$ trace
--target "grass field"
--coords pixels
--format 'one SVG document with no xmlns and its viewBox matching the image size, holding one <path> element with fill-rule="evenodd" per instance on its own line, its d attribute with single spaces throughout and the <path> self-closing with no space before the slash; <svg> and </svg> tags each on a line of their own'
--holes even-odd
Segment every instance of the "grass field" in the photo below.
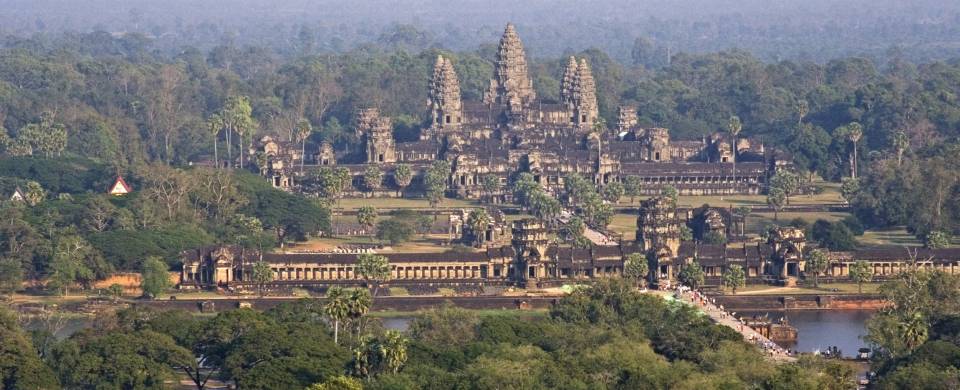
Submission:
<svg viewBox="0 0 960 390">
<path fill-rule="evenodd" d="M 767 285 L 753 285 L 740 288 L 737 291 L 737 295 L 769 295 L 792 294 L 825 294 L 829 293 L 834 294 L 854 294 L 858 293 L 858 286 L 854 283 L 820 283 L 819 288 L 807 287 L 775 287 Z M 862 293 L 877 293 L 882 283 L 865 283 L 862 287 Z M 729 289 L 725 293 L 730 294 Z"/>
<path fill-rule="evenodd" d="M 707 204 L 716 207 L 737 207 L 744 206 L 751 207 L 766 206 L 766 195 L 741 195 L 719 196 L 709 195 L 711 196 L 680 196 L 678 200 L 678 206 L 685 207 L 697 207 Z M 790 198 L 790 206 L 797 206 L 833 204 L 844 202 L 840 192 L 840 184 L 822 181 L 814 181 L 814 185 L 821 187 L 824 191 L 820 194 L 808 195 L 798 195 Z M 635 198 L 633 202 L 625 196 L 616 206 L 624 207 L 633 206 L 638 206 L 646 197 Z"/>
<path fill-rule="evenodd" d="M 379 198 L 349 198 L 347 199 L 340 199 L 334 207 L 339 209 L 352 210 L 367 206 L 384 209 L 391 208 L 434 208 L 426 199 Z M 474 200 L 452 199 L 444 199 L 436 208 L 468 208 L 484 206 L 484 205 Z"/>
<path fill-rule="evenodd" d="M 388 243 L 384 249 L 379 251 L 382 253 L 441 253 L 450 249 L 450 245 L 445 245 L 447 238 L 445 235 L 429 235 L 425 237 L 416 234 L 412 241 L 393 246 Z M 367 245 L 379 243 L 380 242 L 369 237 L 346 237 L 342 238 L 317 238 L 301 243 L 297 243 L 286 248 L 289 251 L 323 251 L 332 249 L 339 246 L 350 245 Z"/>
<path fill-rule="evenodd" d="M 630 241 L 635 240 L 636 232 L 636 225 L 637 215 L 619 213 L 614 215 L 608 228 L 612 231 L 622 234 L 624 240 Z"/>
<path fill-rule="evenodd" d="M 864 235 L 857 239 L 863 245 L 884 245 L 907 246 L 921 246 L 922 244 L 915 236 L 909 233 L 902 227 L 888 229 L 872 230 L 866 231 Z"/>
</svg>

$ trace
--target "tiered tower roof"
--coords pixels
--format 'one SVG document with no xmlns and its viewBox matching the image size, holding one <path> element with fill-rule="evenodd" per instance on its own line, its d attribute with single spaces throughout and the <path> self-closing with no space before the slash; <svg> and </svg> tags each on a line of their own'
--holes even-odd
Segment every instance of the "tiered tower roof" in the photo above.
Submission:
<svg viewBox="0 0 960 390">
<path fill-rule="evenodd" d="M 500 41 L 497 54 L 494 79 L 491 80 L 490 88 L 485 95 L 485 102 L 489 104 L 498 103 L 514 105 L 528 105 L 537 98 L 533 87 L 532 81 L 529 77 L 524 48 L 516 31 L 512 24 L 508 24 Z"/>
<path fill-rule="evenodd" d="M 574 56 L 570 56 L 562 77 L 561 84 L 560 98 L 562 103 L 569 109 L 573 109 L 575 105 L 573 99 L 574 91 L 574 84 L 575 86 L 578 70 L 578 64 Z"/>
</svg>

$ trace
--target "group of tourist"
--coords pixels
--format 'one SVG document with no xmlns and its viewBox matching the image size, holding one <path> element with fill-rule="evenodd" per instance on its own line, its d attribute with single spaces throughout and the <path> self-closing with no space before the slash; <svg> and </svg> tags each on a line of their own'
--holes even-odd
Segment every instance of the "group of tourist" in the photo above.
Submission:
<svg viewBox="0 0 960 390">
<path fill-rule="evenodd" d="M 792 356 L 791 352 L 781 347 L 760 334 L 745 324 L 740 318 L 736 317 L 736 313 L 728 313 L 723 306 L 716 303 L 716 300 L 699 291 L 684 285 L 679 285 L 674 290 L 674 297 L 680 300 L 684 300 L 693 304 L 722 324 L 725 320 L 731 322 L 724 325 L 730 326 L 740 333 L 750 342 L 755 344 L 764 351 L 772 356 Z"/>
</svg>

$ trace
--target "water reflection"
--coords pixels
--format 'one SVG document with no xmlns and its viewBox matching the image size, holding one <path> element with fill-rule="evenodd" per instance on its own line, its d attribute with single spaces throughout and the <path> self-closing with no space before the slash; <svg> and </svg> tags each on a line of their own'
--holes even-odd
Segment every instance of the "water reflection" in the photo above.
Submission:
<svg viewBox="0 0 960 390">
<path fill-rule="evenodd" d="M 825 351 L 828 347 L 835 346 L 839 348 L 845 357 L 854 357 L 859 348 L 869 346 L 860 338 L 866 334 L 865 321 L 869 319 L 873 312 L 864 310 L 810 310 L 806 311 L 767 312 L 771 318 L 779 318 L 784 315 L 791 325 L 798 329 L 798 340 L 794 343 L 780 343 L 784 347 L 802 352 Z M 762 315 L 766 312 L 751 312 L 741 314 L 748 317 L 757 314 Z"/>
</svg>

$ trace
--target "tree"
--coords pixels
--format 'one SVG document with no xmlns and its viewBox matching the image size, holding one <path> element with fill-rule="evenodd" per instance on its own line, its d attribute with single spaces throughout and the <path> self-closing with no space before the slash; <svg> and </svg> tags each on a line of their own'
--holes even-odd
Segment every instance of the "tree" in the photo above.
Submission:
<svg viewBox="0 0 960 390">
<path fill-rule="evenodd" d="M 643 253 L 632 253 L 624 260 L 624 276 L 628 278 L 636 280 L 637 285 L 643 282 L 648 275 L 649 269 L 646 257 Z"/>
<path fill-rule="evenodd" d="M 373 282 L 374 286 L 374 291 L 373 296 L 375 297 L 381 285 L 391 279 L 391 268 L 387 256 L 372 254 L 361 254 L 357 256 L 357 266 L 356 273 L 369 283 Z"/>
<path fill-rule="evenodd" d="M 362 390 L 363 386 L 361 382 L 356 379 L 344 375 L 340 375 L 321 383 L 315 384 L 309 387 L 307 390 Z"/>
<path fill-rule="evenodd" d="M 898 329 L 902 336 L 907 351 L 912 351 L 921 346 L 928 338 L 928 323 L 921 313 L 916 312 L 898 324 Z"/>
<path fill-rule="evenodd" d="M 940 249 L 949 246 L 950 242 L 950 237 L 947 232 L 936 230 L 938 231 L 931 231 L 925 236 L 923 238 L 924 247 L 930 249 Z"/>
<path fill-rule="evenodd" d="M 850 279 L 858 284 L 858 293 L 862 293 L 862 284 L 871 280 L 873 276 L 873 268 L 867 261 L 859 260 L 850 266 L 848 271 Z"/>
<path fill-rule="evenodd" d="M 356 339 L 359 340 L 361 336 L 364 326 L 362 319 L 368 312 L 372 306 L 373 302 L 370 291 L 365 289 L 353 289 L 347 297 L 348 315 L 355 329 L 356 335 Z"/>
<path fill-rule="evenodd" d="M 251 269 L 251 281 L 255 283 L 258 289 L 258 293 L 262 298 L 263 294 L 263 287 L 274 279 L 274 273 L 270 266 L 270 264 L 262 260 L 254 263 Z"/>
<path fill-rule="evenodd" d="M 293 134 L 294 138 L 297 142 L 301 143 L 301 156 L 300 160 L 301 164 L 300 169 L 302 175 L 304 168 L 304 163 L 306 159 L 305 148 L 305 144 L 311 133 L 312 133 L 313 129 L 309 121 L 305 119 L 301 119 L 293 129 Z"/>
<path fill-rule="evenodd" d="M 441 160 L 433 163 L 426 173 L 425 179 L 426 195 L 432 208 L 440 204 L 445 194 L 447 187 L 447 181 L 450 174 L 450 166 L 448 162 Z"/>
<path fill-rule="evenodd" d="M 634 203 L 636 197 L 640 197 L 642 190 L 642 181 L 639 176 L 631 175 L 625 178 L 623 183 L 624 193 L 626 196 L 630 197 L 630 202 Z"/>
<path fill-rule="evenodd" d="M 807 253 L 805 268 L 808 272 L 812 273 L 814 277 L 814 287 L 819 287 L 818 280 L 819 275 L 827 271 L 829 264 L 829 259 L 827 254 L 823 250 L 817 249 L 813 249 Z"/>
<path fill-rule="evenodd" d="M 344 167 L 333 168 L 324 166 L 319 170 L 315 179 L 319 186 L 318 191 L 320 195 L 329 199 L 338 200 L 345 188 L 351 181 L 351 173 Z"/>
<path fill-rule="evenodd" d="M 737 288 L 741 287 L 745 285 L 746 277 L 743 268 L 739 265 L 734 264 L 729 266 L 726 271 L 723 275 L 723 282 L 724 286 L 732 289 L 733 294 L 736 294 Z"/>
<path fill-rule="evenodd" d="M 212 136 L 214 144 L 214 157 L 215 167 L 220 168 L 218 149 L 218 141 L 219 135 L 225 126 L 225 122 L 223 117 L 218 114 L 212 114 L 207 120 L 207 127 L 208 133 Z"/>
<path fill-rule="evenodd" d="M 105 198 L 105 195 L 95 195 L 88 198 L 84 205 L 84 213 L 85 215 L 84 222 L 87 228 L 94 232 L 102 232 L 106 230 L 110 227 L 113 218 L 117 211 L 117 209 L 110 201 Z"/>
<path fill-rule="evenodd" d="M 407 346 L 409 342 L 401 333 L 395 330 L 388 330 L 377 344 L 380 357 L 389 371 L 395 373 L 399 372 L 408 359 L 407 352 Z"/>
<path fill-rule="evenodd" d="M 146 296 L 153 298 L 157 297 L 164 291 L 172 286 L 167 265 L 160 257 L 152 256 L 143 261 L 141 273 L 141 288 Z"/>
<path fill-rule="evenodd" d="M 113 299 L 115 303 L 121 296 L 122 296 L 124 291 L 123 287 L 120 284 L 116 283 L 112 283 L 108 288 L 108 293 Z"/>
<path fill-rule="evenodd" d="M 95 270 L 90 268 L 91 264 L 99 267 L 102 274 L 107 270 L 101 265 L 103 261 L 99 253 L 80 237 L 71 235 L 58 238 L 55 250 L 48 283 L 48 287 L 60 291 L 65 296 L 68 292 L 69 287 L 76 283 L 80 283 L 86 285 L 97 277 Z"/>
<path fill-rule="evenodd" d="M 376 221 L 378 216 L 377 210 L 372 206 L 364 206 L 358 209 L 357 216 L 358 223 L 367 230 L 371 230 L 376 225 Z"/>
<path fill-rule="evenodd" d="M 677 278 L 683 283 L 695 290 L 699 288 L 704 283 L 705 275 L 700 265 L 695 261 L 682 265 Z"/>
<path fill-rule="evenodd" d="M 348 302 L 348 298 L 344 290 L 339 287 L 332 287 L 327 291 L 326 296 L 327 301 L 324 307 L 324 313 L 334 322 L 334 343 L 338 344 L 339 336 L 339 324 L 350 315 L 351 308 Z"/>
<path fill-rule="evenodd" d="M 383 173 L 379 166 L 374 164 L 370 164 L 366 169 L 363 176 L 364 186 L 371 194 L 380 188 L 382 184 L 383 178 Z"/>
<path fill-rule="evenodd" d="M 901 167 L 904 153 L 909 149 L 910 145 L 909 138 L 905 132 L 901 130 L 894 133 L 891 138 L 891 145 L 893 146 L 897 159 L 897 166 Z"/>
<path fill-rule="evenodd" d="M 413 174 L 412 170 L 409 165 L 403 164 L 398 164 L 395 168 L 393 177 L 395 182 L 398 187 L 399 191 L 398 193 L 402 195 L 403 189 L 410 185 L 413 178 Z"/>
<path fill-rule="evenodd" d="M 5 307 L 0 307 L 0 338 L 4 347 L 0 349 L 0 382 L 6 389 L 54 389 L 59 388 L 55 375 L 38 355 L 36 345 L 31 341 L 31 337 L 17 324 L 17 317 Z"/>
<path fill-rule="evenodd" d="M 736 175 L 737 147 L 737 140 L 738 136 L 742 129 L 742 122 L 738 116 L 731 116 L 728 123 L 727 129 L 731 137 L 732 142 L 731 147 L 731 151 L 733 167 L 733 178 L 735 184 L 737 182 Z"/>
<path fill-rule="evenodd" d="M 11 294 L 19 289 L 20 289 L 23 279 L 23 268 L 21 264 L 17 259 L 7 258 L 0 258 L 0 294 Z"/>
<path fill-rule="evenodd" d="M 227 129 L 228 154 L 232 164 L 233 159 L 232 154 L 232 149 L 231 134 L 235 131 L 240 138 L 240 167 L 243 168 L 243 155 L 246 153 L 244 139 L 244 134 L 250 134 L 258 125 L 252 115 L 253 110 L 248 97 L 244 96 L 230 96 L 226 100 L 221 114 Z"/>
<path fill-rule="evenodd" d="M 485 209 L 476 209 L 471 211 L 466 220 L 466 224 L 471 230 L 474 242 L 477 246 L 482 245 L 485 240 L 487 228 L 493 221 Z"/>
<path fill-rule="evenodd" d="M 669 199 L 671 199 L 675 205 L 677 203 L 679 198 L 679 194 L 678 190 L 674 187 L 669 185 L 665 185 L 661 190 L 661 194 Z"/>
<path fill-rule="evenodd" d="M 35 206 L 39 204 L 44 201 L 45 197 L 45 191 L 38 182 L 32 181 L 28 181 L 25 186 L 24 191 L 24 196 L 26 203 L 30 206 Z"/>
<path fill-rule="evenodd" d="M 774 221 L 778 220 L 778 216 L 780 211 L 783 207 L 786 201 L 786 196 L 783 190 L 779 188 L 773 187 L 768 190 L 766 201 L 767 205 L 771 207 L 774 211 Z"/>
<path fill-rule="evenodd" d="M 614 182 L 606 185 L 603 189 L 603 198 L 609 202 L 614 203 L 618 203 L 620 198 L 624 196 L 625 190 L 624 185 Z"/>
<path fill-rule="evenodd" d="M 140 389 L 161 387 L 163 383 L 174 379 L 173 367 L 195 365 L 193 355 L 186 349 L 177 345 L 170 336 L 149 330 L 129 331 L 117 330 L 98 335 L 89 334 L 78 337 L 73 337 L 55 347 L 51 362 L 65 388 L 115 388 Z"/>
<path fill-rule="evenodd" d="M 841 186 L 841 194 L 846 202 L 849 204 L 853 204 L 860 191 L 860 183 L 859 179 L 849 178 L 843 178 Z"/>
<path fill-rule="evenodd" d="M 789 197 L 800 190 L 801 179 L 800 176 L 789 170 L 781 169 L 771 178 L 768 190 L 768 192 L 775 190 L 779 190 L 784 194 L 786 203 L 789 204 Z"/>
<path fill-rule="evenodd" d="M 417 221 L 404 221 L 395 217 L 389 219 L 383 220 L 377 223 L 376 238 L 382 241 L 387 241 L 394 245 L 409 241 L 415 233 L 415 228 L 411 225 Z"/>
<path fill-rule="evenodd" d="M 492 195 L 500 190 L 500 181 L 499 177 L 494 174 L 486 174 L 481 177 L 481 190 L 483 191 L 485 200 L 489 203 L 493 202 L 492 201 Z"/>
<path fill-rule="evenodd" d="M 857 156 L 858 143 L 861 139 L 863 135 L 863 126 L 857 122 L 852 122 L 846 126 L 847 130 L 846 134 L 848 139 L 852 144 L 851 172 L 851 177 L 855 179 L 858 177 L 858 154 Z"/>
</svg>

